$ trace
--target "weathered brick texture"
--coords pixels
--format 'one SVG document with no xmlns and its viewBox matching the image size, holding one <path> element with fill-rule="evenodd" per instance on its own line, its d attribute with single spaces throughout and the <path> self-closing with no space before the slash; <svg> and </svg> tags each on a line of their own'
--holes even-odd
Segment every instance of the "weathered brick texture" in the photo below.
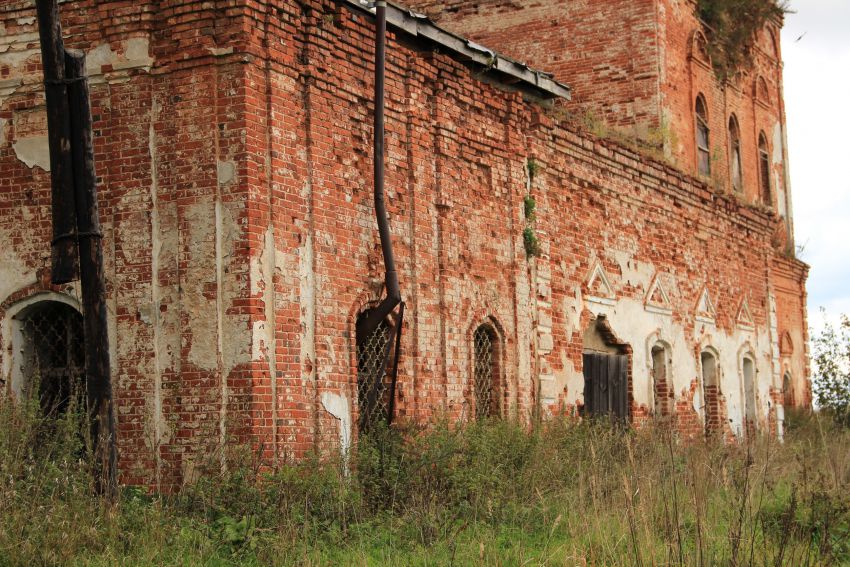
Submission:
<svg viewBox="0 0 850 567">
<path fill-rule="evenodd" d="M 89 56 L 105 241 L 122 480 L 175 487 L 228 440 L 250 441 L 269 463 L 346 443 L 357 415 L 355 324 L 357 315 L 380 297 L 383 267 L 372 206 L 372 21 L 367 13 L 337 1 L 235 3 L 170 1 L 165 3 L 76 1 L 61 4 L 68 45 L 86 50 Z M 753 205 L 673 167 L 563 123 L 560 112 L 525 99 L 522 92 L 398 31 L 390 34 L 387 68 L 387 197 L 403 295 L 407 304 L 397 408 L 400 416 L 421 421 L 442 417 L 469 418 L 472 409 L 472 334 L 485 321 L 497 334 L 501 413 L 527 421 L 536 413 L 576 413 L 583 403 L 582 353 L 587 329 L 601 313 L 628 354 L 632 420 L 639 424 L 655 411 L 651 348 L 660 343 L 667 349 L 669 405 L 681 433 L 696 436 L 704 431 L 705 404 L 699 353 L 710 346 L 719 354 L 718 426 L 729 438 L 744 431 L 741 356 L 750 355 L 757 365 L 758 427 L 774 422 L 785 370 L 792 374 L 796 404 L 808 404 L 805 334 L 805 265 L 783 256 L 783 220 L 774 210 Z M 29 3 L 0 0 L 0 87 L 0 194 L 2 369 L 7 392 L 16 395 L 14 315 L 36 297 L 75 299 L 77 287 L 53 288 L 46 284 L 49 259 L 49 174 L 45 172 L 43 100 L 34 12 Z M 534 228 L 543 250 L 538 258 L 527 258 L 523 244 L 524 198 L 530 193 L 538 204 Z M 596 44 L 566 44 L 570 50 L 624 50 L 615 33 Z M 657 106 L 658 91 L 642 87 L 633 108 Z M 643 35 L 642 2 L 628 12 L 635 37 Z M 532 179 L 527 164 L 531 158 L 539 165 Z M 779 344 L 787 332 L 792 348 Z"/>
</svg>

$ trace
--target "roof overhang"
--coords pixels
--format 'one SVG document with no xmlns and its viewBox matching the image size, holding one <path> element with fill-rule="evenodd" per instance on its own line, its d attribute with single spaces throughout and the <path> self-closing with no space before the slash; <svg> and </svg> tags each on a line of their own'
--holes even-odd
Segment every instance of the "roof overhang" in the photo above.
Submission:
<svg viewBox="0 0 850 567">
<path fill-rule="evenodd" d="M 530 68 L 528 65 L 507 57 L 438 26 L 426 16 L 409 9 L 387 2 L 387 21 L 388 25 L 410 37 L 430 43 L 457 60 L 467 64 L 473 64 L 479 67 L 494 79 L 508 86 L 526 91 L 542 99 L 551 99 L 560 98 L 569 100 L 571 96 L 570 87 L 553 79 L 552 74 Z M 374 5 L 366 0 L 336 0 L 353 11 L 374 15 Z"/>
</svg>

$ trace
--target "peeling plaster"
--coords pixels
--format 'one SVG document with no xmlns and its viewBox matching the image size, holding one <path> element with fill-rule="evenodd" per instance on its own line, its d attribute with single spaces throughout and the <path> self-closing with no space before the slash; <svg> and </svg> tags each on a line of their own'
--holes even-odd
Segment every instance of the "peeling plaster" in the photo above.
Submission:
<svg viewBox="0 0 850 567">
<path fill-rule="evenodd" d="M 37 280 L 35 271 L 28 266 L 23 260 L 23 250 L 8 245 L 0 246 L 0 280 L 0 301 L 5 300 L 10 294 Z M 13 242 L 12 233 L 5 231 L 0 231 L 0 242 L 7 243 Z"/>
<path fill-rule="evenodd" d="M 236 173 L 236 166 L 235 162 L 231 160 L 232 161 L 218 161 L 217 166 L 217 177 L 219 185 L 225 185 L 230 183 L 235 179 Z"/>
<path fill-rule="evenodd" d="M 28 168 L 38 167 L 46 171 L 50 171 L 50 159 L 48 141 L 48 137 L 45 135 L 22 138 L 15 141 L 12 146 L 15 152 L 16 157 L 25 164 Z"/>
<path fill-rule="evenodd" d="M 2 118 L 0 118 L 0 146 L 4 145 L 6 140 L 5 129 L 6 124 L 9 120 Z"/>
<path fill-rule="evenodd" d="M 113 50 L 109 43 L 98 45 L 87 53 L 87 66 L 92 74 L 102 74 L 104 71 L 103 66 L 109 66 L 113 70 L 120 70 L 138 68 L 149 70 L 155 59 L 149 55 L 149 39 L 145 37 L 135 37 L 119 42 L 118 50 Z"/>
<path fill-rule="evenodd" d="M 730 428 L 738 435 L 742 435 L 745 411 L 743 373 L 739 359 L 742 345 L 748 345 L 754 356 L 756 369 L 757 415 L 759 427 L 766 428 L 770 407 L 770 389 L 776 380 L 769 329 L 765 328 L 757 331 L 737 327 L 729 333 L 709 324 L 697 322 L 692 335 L 669 314 L 647 311 L 641 299 L 621 298 L 606 304 L 587 301 L 577 286 L 574 295 L 565 297 L 560 304 L 566 324 L 567 336 L 584 330 L 579 328 L 581 311 L 588 309 L 597 315 L 604 314 L 617 336 L 628 343 L 632 349 L 633 397 L 638 406 L 654 407 L 651 349 L 657 339 L 669 345 L 671 385 L 677 400 L 690 398 L 693 381 L 699 384 L 692 398 L 694 411 L 704 419 L 704 413 L 700 367 L 697 354 L 698 346 L 711 346 L 718 351 L 719 383 L 724 400 Z M 574 404 L 583 400 L 584 379 L 582 373 L 573 367 L 563 351 L 560 356 L 561 370 L 554 371 L 553 379 L 541 382 L 541 396 L 552 399 L 566 391 L 567 403 Z M 633 287 L 649 289 L 657 269 L 652 264 L 635 262 L 629 252 L 609 252 L 623 271 L 623 276 L 615 279 L 615 289 L 627 280 Z M 668 294 L 677 295 L 674 281 L 669 283 Z M 544 356 L 542 367 L 547 367 Z"/>
<path fill-rule="evenodd" d="M 349 402 L 345 394 L 337 394 L 326 391 L 321 394 L 321 402 L 326 411 L 339 420 L 339 432 L 341 453 L 345 456 L 348 452 L 351 442 L 351 427 L 352 423 L 351 419 Z"/>
</svg>

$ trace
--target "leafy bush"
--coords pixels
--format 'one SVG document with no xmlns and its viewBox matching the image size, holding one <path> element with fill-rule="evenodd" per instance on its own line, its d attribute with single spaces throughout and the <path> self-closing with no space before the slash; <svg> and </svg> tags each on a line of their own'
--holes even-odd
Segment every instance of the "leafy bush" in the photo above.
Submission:
<svg viewBox="0 0 850 567">
<path fill-rule="evenodd" d="M 832 414 L 839 423 L 850 426 L 850 320 L 846 315 L 842 315 L 840 323 L 837 329 L 831 324 L 827 322 L 821 334 L 813 339 L 813 360 L 815 369 L 812 386 L 817 405 Z"/>
</svg>

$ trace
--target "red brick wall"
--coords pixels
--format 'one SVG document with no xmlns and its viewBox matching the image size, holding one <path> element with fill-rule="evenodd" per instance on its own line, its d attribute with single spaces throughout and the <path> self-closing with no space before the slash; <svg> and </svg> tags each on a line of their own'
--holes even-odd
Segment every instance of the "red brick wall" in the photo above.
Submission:
<svg viewBox="0 0 850 567">
<path fill-rule="evenodd" d="M 92 69 L 96 161 L 101 184 L 123 481 L 174 486 L 211 458 L 223 440 L 251 441 L 269 462 L 340 444 L 340 421 L 327 410 L 329 395 L 344 395 L 356 424 L 356 367 L 353 325 L 359 311 L 380 296 L 383 269 L 372 207 L 371 166 L 372 24 L 331 1 L 231 6 L 172 2 L 162 5 L 133 4 L 108 10 L 82 1 L 61 5 L 70 42 L 110 61 L 108 68 Z M 648 415 L 647 338 L 654 335 L 673 344 L 672 383 L 679 429 L 692 436 L 701 434 L 699 352 L 707 344 L 720 349 L 727 372 L 720 389 L 734 418 L 736 354 L 741 345 L 758 344 L 757 361 L 767 385 L 774 380 L 770 304 L 776 294 L 778 320 L 793 330 L 805 329 L 804 270 L 794 261 L 778 260 L 772 240 L 778 220 L 676 170 L 606 141 L 575 131 L 554 112 L 476 79 L 464 65 L 404 36 L 390 35 L 387 68 L 387 197 L 403 296 L 407 303 L 397 407 L 401 416 L 419 420 L 470 417 L 472 334 L 481 321 L 492 321 L 504 343 L 499 350 L 506 415 L 528 420 L 539 404 L 545 412 L 572 412 L 581 401 L 582 332 L 595 314 L 606 313 L 614 333 L 632 349 L 632 413 L 638 419 Z M 27 125 L 21 114 L 42 104 L 36 40 L 30 40 L 32 7 L 2 1 L 0 15 L 18 50 L 31 50 L 23 64 L 11 63 L 7 74 L 25 82 L 0 99 L 0 118 L 6 120 L 0 151 L 0 230 L 8 243 L 2 270 L 17 277 L 1 289 L 0 310 L 37 289 L 48 263 L 49 174 L 21 163 L 17 125 Z M 528 260 L 523 247 L 523 199 L 529 191 L 536 198 L 541 257 Z M 598 262 L 611 280 L 611 304 L 589 302 L 588 271 Z M 669 314 L 654 314 L 643 306 L 654 277 L 661 278 L 670 297 Z M 695 306 L 705 285 L 717 309 L 715 323 L 696 320 Z M 742 298 L 748 299 L 755 327 L 743 331 L 735 320 Z M 144 57 L 128 48 L 126 37 L 145 39 Z M 797 273 L 773 292 L 776 269 Z M 531 181 L 525 168 L 530 157 L 541 166 Z M 800 365 L 802 348 L 789 359 Z M 8 340 L 0 356 L 9 357 Z"/>
<path fill-rule="evenodd" d="M 743 185 L 740 197 L 751 203 L 761 202 L 758 151 L 758 133 L 765 132 L 771 157 L 772 207 L 785 218 L 787 209 L 783 104 L 781 81 L 781 55 L 778 42 L 779 24 L 771 21 L 757 39 L 752 68 L 744 69 L 741 77 L 730 83 L 719 81 L 709 61 L 694 55 L 694 34 L 703 32 L 693 0 L 590 1 L 543 0 L 527 5 L 505 0 L 470 2 L 466 0 L 414 0 L 410 4 L 429 15 L 437 22 L 494 49 L 549 72 L 572 87 L 573 102 L 566 106 L 580 112 L 587 110 L 625 134 L 663 144 L 664 153 L 683 171 L 697 174 L 694 106 L 697 95 L 702 92 L 707 102 L 711 135 L 711 181 L 719 190 L 732 191 L 729 161 L 729 118 L 736 115 L 741 133 Z M 756 85 L 760 78 L 765 82 L 767 96 L 757 95 Z"/>
<path fill-rule="evenodd" d="M 662 80 L 660 86 L 663 119 L 674 138 L 669 141 L 673 159 L 684 171 L 697 173 L 695 101 L 700 92 L 706 98 L 711 136 L 712 172 L 711 178 L 716 187 L 732 192 L 730 168 L 729 119 L 734 114 L 739 124 L 742 157 L 743 189 L 741 196 L 747 203 L 761 202 L 758 155 L 758 132 L 765 132 L 771 157 L 771 190 L 773 194 L 773 208 L 784 217 L 786 212 L 784 128 L 783 99 L 781 84 L 781 55 L 778 42 L 779 26 L 773 21 L 759 34 L 753 53 L 753 65 L 730 82 L 721 82 L 711 67 L 710 60 L 703 59 L 695 48 L 695 36 L 704 33 L 690 0 L 664 0 L 659 3 L 659 33 L 664 37 L 660 59 Z M 756 84 L 762 78 L 767 86 L 767 97 L 757 93 Z"/>
<path fill-rule="evenodd" d="M 408 4 L 432 17 L 437 23 L 473 39 L 477 42 L 542 70 L 553 73 L 556 79 L 572 87 L 573 101 L 567 106 L 580 113 L 591 112 L 594 118 L 642 136 L 659 125 L 659 49 L 654 0 L 623 1 L 619 0 L 543 0 L 531 3 L 508 0 L 489 0 L 474 2 L 463 0 L 411 0 Z"/>
</svg>

